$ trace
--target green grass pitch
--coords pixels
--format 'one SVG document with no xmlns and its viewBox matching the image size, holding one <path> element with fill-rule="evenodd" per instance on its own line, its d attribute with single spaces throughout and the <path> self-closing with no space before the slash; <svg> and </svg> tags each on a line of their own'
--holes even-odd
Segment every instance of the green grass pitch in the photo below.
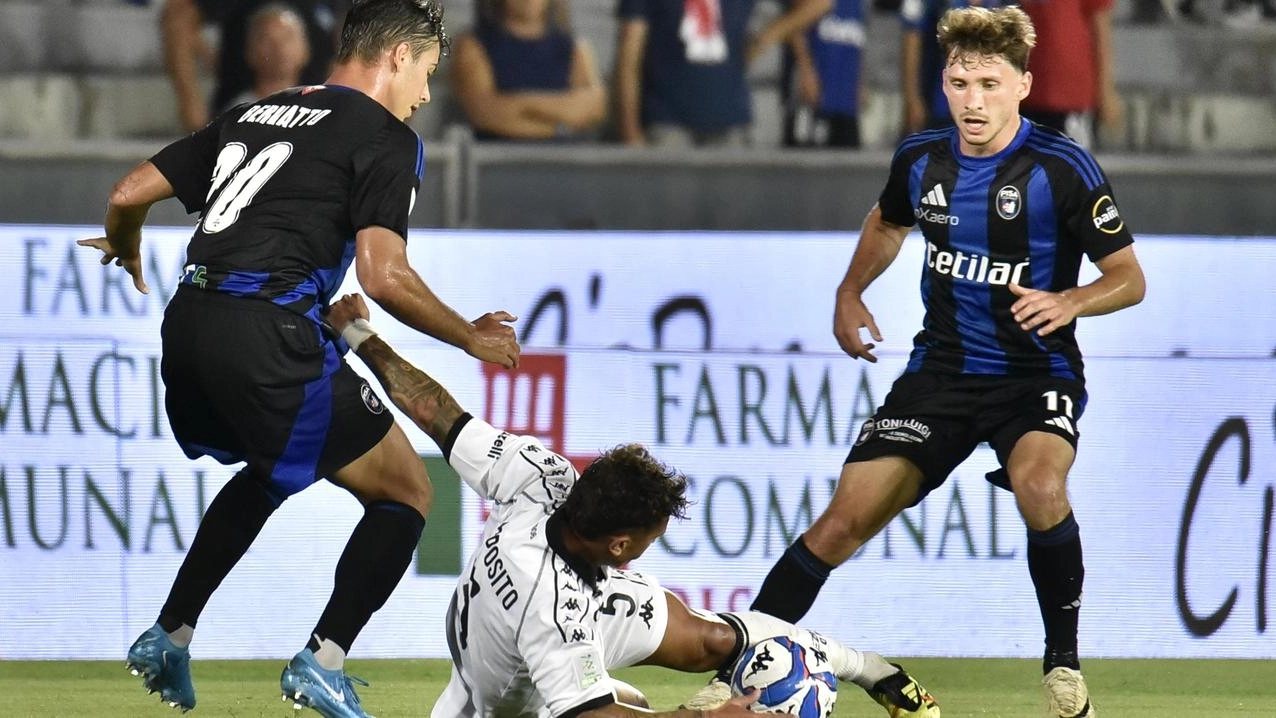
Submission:
<svg viewBox="0 0 1276 718">
<path fill-rule="evenodd" d="M 1083 665 L 1098 713 L 1103 718 L 1215 718 L 1276 716 L 1276 663 L 1269 661 L 1192 660 L 1089 660 Z M 138 679 L 126 673 L 122 660 L 109 662 L 0 661 L 0 713 L 8 718 L 46 717 L 141 718 L 181 715 L 146 694 Z M 1044 712 L 1039 687 L 1039 661 L 1023 660 L 943 658 L 903 660 L 903 664 L 937 696 L 945 717 L 986 716 L 1008 718 L 1040 717 Z M 199 703 L 191 718 L 207 716 L 302 718 L 319 715 L 312 712 L 297 713 L 280 699 L 278 678 L 285 661 L 194 661 L 193 668 Z M 434 697 L 440 693 L 448 676 L 448 663 L 438 660 L 351 660 L 347 670 L 373 683 L 359 693 L 366 709 L 380 718 L 427 715 Z M 706 677 L 650 668 L 620 670 L 616 676 L 643 689 L 656 709 L 670 709 L 702 685 Z M 837 718 L 885 716 L 884 712 L 856 688 L 843 686 L 836 712 Z"/>
</svg>

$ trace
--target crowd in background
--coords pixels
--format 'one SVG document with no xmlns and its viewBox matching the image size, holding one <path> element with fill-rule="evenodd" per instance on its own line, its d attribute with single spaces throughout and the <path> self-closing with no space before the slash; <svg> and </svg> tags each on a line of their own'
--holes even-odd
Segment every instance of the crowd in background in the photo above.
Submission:
<svg viewBox="0 0 1276 718">
<path fill-rule="evenodd" d="M 434 84 L 448 84 L 455 114 L 477 139 L 549 142 L 614 142 L 632 146 L 689 147 L 776 144 L 776 138 L 759 138 L 754 113 L 763 109 L 781 116 L 779 143 L 789 147 L 861 147 L 861 117 L 870 98 L 865 82 L 870 23 L 899 22 L 898 83 L 900 135 L 951 123 L 940 85 L 942 64 L 935 38 L 937 18 L 950 7 L 1010 5 L 1009 0 L 778 0 L 614 0 L 615 53 L 601 58 L 588 37 L 572 29 L 570 0 L 476 0 L 456 7 L 446 24 L 461 31 Z M 294 85 L 322 82 L 331 61 L 340 21 L 351 0 L 118 0 L 158 8 L 166 67 L 184 130 L 199 128 L 216 112 Z M 1115 79 L 1112 29 L 1115 0 L 1016 0 L 1032 18 L 1039 36 L 1029 64 L 1035 80 L 1023 113 L 1035 121 L 1060 129 L 1090 148 L 1119 133 L 1126 117 Z M 1122 8 L 1124 22 L 1260 23 L 1276 19 L 1276 0 L 1131 0 Z M 750 66 L 779 54 L 778 95 L 757 96 L 749 82 Z M 205 90 L 204 76 L 212 77 L 211 98 Z M 780 107 L 758 108 L 759 102 L 780 103 Z"/>
</svg>

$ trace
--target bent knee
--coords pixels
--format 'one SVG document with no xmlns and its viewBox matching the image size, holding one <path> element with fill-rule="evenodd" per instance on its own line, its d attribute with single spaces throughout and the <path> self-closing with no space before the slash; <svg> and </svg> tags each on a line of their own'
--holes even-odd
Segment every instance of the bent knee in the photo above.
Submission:
<svg viewBox="0 0 1276 718">
<path fill-rule="evenodd" d="M 727 625 L 706 621 L 709 625 L 702 638 L 701 645 L 701 671 L 710 670 L 715 670 L 725 665 L 734 655 L 737 648 L 737 633 Z"/>
<path fill-rule="evenodd" d="M 365 504 L 371 500 L 389 500 L 411 506 L 424 516 L 428 516 L 433 500 L 434 492 L 432 484 L 423 464 L 418 459 L 415 469 L 387 472 L 377 486 L 379 496 L 365 499 Z"/>
<path fill-rule="evenodd" d="M 1018 506 L 1030 528 L 1040 529 L 1047 528 L 1057 522 L 1071 510 L 1066 487 L 1066 477 L 1054 475 L 1050 472 L 1031 473 L 1027 472 L 1020 476 L 1012 477 L 1011 481 Z"/>
<path fill-rule="evenodd" d="M 876 529 L 872 523 L 852 514 L 829 508 L 802 534 L 802 540 L 810 551 L 830 565 L 839 565 L 871 538 Z"/>
</svg>

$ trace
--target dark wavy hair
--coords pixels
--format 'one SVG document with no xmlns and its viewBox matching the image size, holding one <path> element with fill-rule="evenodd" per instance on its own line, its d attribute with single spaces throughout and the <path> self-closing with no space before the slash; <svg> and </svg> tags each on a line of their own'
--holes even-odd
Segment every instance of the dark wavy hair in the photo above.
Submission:
<svg viewBox="0 0 1276 718">
<path fill-rule="evenodd" d="M 1015 5 L 994 9 L 979 7 L 970 7 L 948 10 L 938 21 L 938 40 L 943 55 L 948 63 L 955 61 L 966 63 L 970 58 L 980 56 L 1000 56 L 1020 72 L 1027 70 L 1030 52 L 1036 43 L 1036 33 L 1032 22 L 1026 12 Z"/>
<path fill-rule="evenodd" d="M 648 530 L 670 517 L 685 518 L 687 481 L 685 476 L 654 458 L 644 446 L 637 444 L 626 444 L 612 448 L 595 459 L 582 473 L 565 502 L 557 512 L 567 525 L 584 539 L 596 539 L 632 530 Z"/>
<path fill-rule="evenodd" d="M 443 24 L 443 6 L 436 0 L 355 0 L 346 16 L 337 57 L 338 62 L 345 62 L 357 57 L 365 62 L 373 62 L 384 52 L 403 42 L 411 43 L 414 58 L 433 45 L 438 44 L 442 55 L 447 55 L 451 43 Z"/>
</svg>

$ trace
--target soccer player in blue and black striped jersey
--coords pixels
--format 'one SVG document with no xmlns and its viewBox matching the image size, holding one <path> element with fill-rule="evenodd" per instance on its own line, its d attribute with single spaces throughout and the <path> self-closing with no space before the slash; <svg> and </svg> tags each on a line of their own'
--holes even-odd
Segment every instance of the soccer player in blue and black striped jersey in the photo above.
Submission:
<svg viewBox="0 0 1276 718">
<path fill-rule="evenodd" d="M 1028 532 L 1027 558 L 1045 629 L 1044 683 L 1054 716 L 1094 716 L 1077 657 L 1077 623 L 1084 574 L 1079 530 L 1067 497 L 1066 478 L 1074 459 L 1086 397 L 1082 359 L 1074 335 L 1076 318 L 1113 312 L 1140 302 L 1144 292 L 1144 277 L 1109 184 L 1091 155 L 1065 136 L 1020 117 L 1019 105 L 1032 88 L 1027 58 L 1036 36 L 1028 16 L 1014 6 L 1000 9 L 970 8 L 948 11 L 939 22 L 939 40 L 947 61 L 943 86 L 956 127 L 919 133 L 904 140 L 895 154 L 886 186 L 863 226 L 860 241 L 837 294 L 834 322 L 839 345 L 851 356 L 874 362 L 874 344 L 860 339 L 865 328 L 876 343 L 883 339 L 860 295 L 895 258 L 910 228 L 918 223 L 927 246 L 921 284 L 925 318 L 906 369 L 874 417 L 866 421 L 848 457 L 830 505 L 774 566 L 752 607 L 795 622 L 806 613 L 831 569 L 845 561 L 902 510 L 919 502 L 984 441 L 992 445 L 1003 468 L 989 479 L 1013 491 Z M 1077 286 L 1083 254 L 1102 272 L 1093 283 Z"/>
</svg>

